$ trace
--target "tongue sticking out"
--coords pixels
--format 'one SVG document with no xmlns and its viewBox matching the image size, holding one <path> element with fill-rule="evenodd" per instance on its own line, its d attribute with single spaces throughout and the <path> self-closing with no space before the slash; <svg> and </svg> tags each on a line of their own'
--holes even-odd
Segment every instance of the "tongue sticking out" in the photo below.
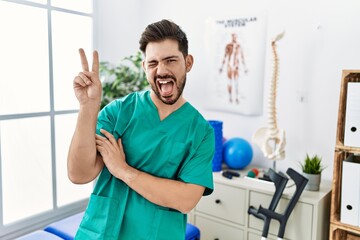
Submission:
<svg viewBox="0 0 360 240">
<path fill-rule="evenodd" d="M 160 84 L 161 92 L 163 96 L 168 96 L 172 94 L 173 86 L 174 85 L 173 82 L 168 82 L 166 83 Z"/>
</svg>

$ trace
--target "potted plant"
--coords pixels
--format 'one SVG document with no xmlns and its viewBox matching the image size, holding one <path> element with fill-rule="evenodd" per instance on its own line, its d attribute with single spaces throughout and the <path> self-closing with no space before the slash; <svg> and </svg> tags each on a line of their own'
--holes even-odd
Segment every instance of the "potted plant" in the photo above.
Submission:
<svg viewBox="0 0 360 240">
<path fill-rule="evenodd" d="M 315 154 L 311 158 L 307 153 L 306 156 L 303 162 L 304 163 L 300 163 L 302 170 L 304 176 L 309 180 L 305 188 L 307 190 L 314 191 L 318 191 L 319 189 L 320 184 L 321 180 L 321 174 L 324 169 L 323 165 L 322 164 L 322 157 L 321 157 Z"/>
<path fill-rule="evenodd" d="M 102 83 L 102 89 L 103 87 L 102 95 L 101 108 L 113 100 L 127 95 L 128 94 L 135 91 L 140 91 L 145 89 L 148 87 L 148 83 L 146 79 L 146 76 L 142 68 L 142 60 L 143 60 L 141 52 L 137 52 L 136 54 L 126 57 L 117 65 L 112 64 L 108 62 L 100 62 L 100 76 Z"/>
</svg>

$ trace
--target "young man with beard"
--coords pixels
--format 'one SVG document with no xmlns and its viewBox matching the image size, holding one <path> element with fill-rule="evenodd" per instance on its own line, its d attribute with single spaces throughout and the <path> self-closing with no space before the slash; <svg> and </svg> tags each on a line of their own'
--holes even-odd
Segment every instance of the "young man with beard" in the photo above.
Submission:
<svg viewBox="0 0 360 240">
<path fill-rule="evenodd" d="M 182 94 L 185 85 L 187 73 L 192 69 L 193 58 L 188 52 L 188 43 L 186 35 L 179 26 L 169 20 L 163 20 L 147 26 L 140 39 L 140 49 L 144 55 L 143 68 L 152 90 L 133 93 L 112 102 L 99 112 L 102 88 L 99 78 L 99 54 L 94 50 L 92 67 L 90 71 L 84 51 L 79 49 L 83 71 L 74 78 L 74 90 L 80 106 L 76 129 L 69 149 L 68 160 L 68 175 L 71 181 L 78 184 L 88 183 L 99 176 L 75 239 L 132 239 L 158 240 L 162 239 L 183 240 L 185 236 L 187 213 L 194 208 L 202 196 L 210 194 L 213 188 L 212 175 L 212 159 L 214 151 L 214 135 L 212 127 L 190 103 L 185 100 Z"/>
</svg>

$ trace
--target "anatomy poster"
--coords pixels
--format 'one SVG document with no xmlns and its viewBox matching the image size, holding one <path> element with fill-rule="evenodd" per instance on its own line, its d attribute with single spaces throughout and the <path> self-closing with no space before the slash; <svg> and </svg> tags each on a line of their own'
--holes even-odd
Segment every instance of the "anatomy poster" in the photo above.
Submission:
<svg viewBox="0 0 360 240">
<path fill-rule="evenodd" d="M 205 43 L 207 59 L 210 65 L 208 73 L 207 90 L 207 95 L 209 99 L 206 107 L 210 109 L 233 112 L 245 115 L 262 115 L 264 71 L 266 38 L 266 22 L 264 17 L 254 15 L 254 16 L 228 18 L 218 19 L 209 19 L 206 24 Z"/>
</svg>

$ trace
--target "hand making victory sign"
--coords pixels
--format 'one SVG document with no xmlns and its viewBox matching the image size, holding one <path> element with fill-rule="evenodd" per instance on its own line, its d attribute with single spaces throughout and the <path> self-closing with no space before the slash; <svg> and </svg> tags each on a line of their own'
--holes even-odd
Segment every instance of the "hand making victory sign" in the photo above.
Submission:
<svg viewBox="0 0 360 240">
<path fill-rule="evenodd" d="M 99 58 L 97 50 L 93 52 L 93 62 L 91 71 L 89 71 L 89 65 L 84 50 L 80 48 L 79 51 L 82 67 L 82 71 L 73 79 L 73 86 L 76 97 L 78 99 L 80 106 L 76 128 L 69 148 L 68 159 L 68 175 L 72 182 L 77 183 L 86 183 L 92 181 L 97 176 L 104 166 L 103 160 L 97 154 L 95 138 L 95 133 L 98 113 L 100 108 L 102 90 L 102 86 L 99 77 Z"/>
<path fill-rule="evenodd" d="M 97 107 L 100 106 L 101 98 L 101 93 L 102 89 L 101 82 L 99 79 L 99 58 L 97 50 L 93 52 L 93 60 L 92 69 L 93 70 L 89 71 L 89 66 L 84 50 L 80 48 L 79 51 L 81 60 L 82 70 L 74 80 L 74 88 L 75 94 L 81 106 L 82 105 L 93 106 Z M 112 134 L 102 129 L 101 132 L 105 137 L 99 136 L 101 135 L 96 135 L 96 150 L 100 153 L 105 164 L 109 170 L 114 176 L 118 171 L 120 174 L 119 167 L 122 171 L 127 165 L 125 161 L 125 156 L 124 152 L 122 148 L 121 140 L 116 141 Z M 101 163 L 101 160 L 97 161 Z"/>
<path fill-rule="evenodd" d="M 102 89 L 101 83 L 99 77 L 99 58 L 97 50 L 93 52 L 93 60 L 92 69 L 93 70 L 89 71 L 89 67 L 87 59 L 84 50 L 80 48 L 79 52 L 81 60 L 82 69 L 83 71 L 78 74 L 75 78 L 73 84 L 75 94 L 81 106 L 82 105 L 93 102 L 93 103 L 97 103 L 100 105 Z"/>
</svg>

